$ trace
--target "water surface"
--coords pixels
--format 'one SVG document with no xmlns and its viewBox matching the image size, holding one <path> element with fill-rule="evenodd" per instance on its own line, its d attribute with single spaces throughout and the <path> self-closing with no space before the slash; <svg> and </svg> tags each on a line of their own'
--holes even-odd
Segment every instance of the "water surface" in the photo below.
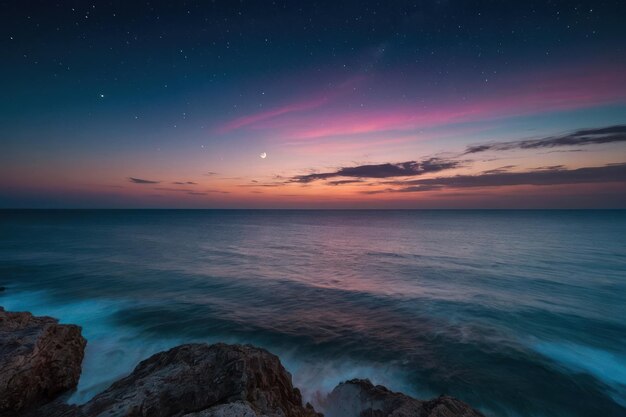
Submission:
<svg viewBox="0 0 626 417">
<path fill-rule="evenodd" d="M 279 355 L 308 400 L 315 402 L 342 380 L 360 376 L 422 398 L 446 393 L 465 400 L 491 416 L 626 416 L 626 211 L 142 211 L 0 211 L 0 284 L 8 288 L 0 297 L 0 304 L 11 310 L 28 310 L 82 325 L 89 342 L 80 385 L 69 401 L 82 403 L 133 368 L 138 361 L 162 349 L 190 341 L 254 343 Z"/>
</svg>

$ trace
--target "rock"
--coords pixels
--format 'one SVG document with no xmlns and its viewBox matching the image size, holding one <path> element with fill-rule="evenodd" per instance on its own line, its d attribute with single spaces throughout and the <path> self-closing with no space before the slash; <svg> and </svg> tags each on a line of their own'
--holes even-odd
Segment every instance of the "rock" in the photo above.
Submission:
<svg viewBox="0 0 626 417">
<path fill-rule="evenodd" d="M 65 404 L 57 395 L 77 385 L 86 342 L 79 326 L 58 324 L 58 320 L 48 317 L 35 317 L 29 313 L 9 313 L 0 306 L 0 417 L 16 416 L 31 417 L 324 417 L 309 404 L 303 406 L 300 391 L 292 386 L 291 375 L 284 369 L 278 357 L 262 349 L 248 345 L 204 344 L 187 344 L 156 354 L 139 364 L 130 375 L 112 384 L 109 388 L 82 406 Z M 338 385 L 324 402 L 328 417 L 485 417 L 480 413 L 455 398 L 444 396 L 428 401 L 421 401 L 364 380 L 355 379 Z"/>
<path fill-rule="evenodd" d="M 483 414 L 472 408 L 467 404 L 453 397 L 443 395 L 429 401 L 423 401 L 423 408 L 425 412 L 424 416 L 431 417 L 484 417 Z"/>
<path fill-rule="evenodd" d="M 170 417 L 186 415 L 197 417 L 239 417 L 243 416 L 260 417 L 319 417 L 311 406 L 303 407 L 300 391 L 293 388 L 290 374 L 283 368 L 278 357 L 262 349 L 248 345 L 204 344 L 187 344 L 156 354 L 139 364 L 129 376 L 113 384 L 106 390 L 80 408 L 87 417 Z"/>
<path fill-rule="evenodd" d="M 36 317 L 29 313 L 19 313 L 7 312 L 0 306 L 0 415 L 14 415 L 28 407 L 39 405 L 51 400 L 61 393 L 75 387 L 79 379 L 86 341 L 82 336 L 80 327 L 73 325 L 60 325 L 57 320 L 49 317 Z"/>
<path fill-rule="evenodd" d="M 452 397 L 444 396 L 428 401 L 417 400 L 401 393 L 393 392 L 382 386 L 375 386 L 368 380 L 355 379 L 340 384 L 330 393 L 325 403 L 325 417 L 485 417 L 481 413 L 473 409 L 468 405 Z"/>
<path fill-rule="evenodd" d="M 233 403 L 218 405 L 197 413 L 187 414 L 182 417 L 259 417 L 257 413 L 252 409 L 250 405 L 244 402 L 235 402 Z"/>
<path fill-rule="evenodd" d="M 67 404 L 60 399 L 57 399 L 38 408 L 32 409 L 25 413 L 19 415 L 22 417 L 86 417 L 77 405 L 71 405 Z"/>
</svg>

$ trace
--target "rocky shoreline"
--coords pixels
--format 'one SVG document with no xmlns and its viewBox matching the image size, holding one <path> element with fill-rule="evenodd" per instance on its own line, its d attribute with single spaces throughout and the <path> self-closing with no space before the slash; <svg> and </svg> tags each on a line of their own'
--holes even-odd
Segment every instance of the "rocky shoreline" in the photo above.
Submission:
<svg viewBox="0 0 626 417">
<path fill-rule="evenodd" d="M 355 379 L 341 383 L 324 400 L 324 414 L 317 411 L 309 404 L 304 404 L 299 390 L 293 386 L 291 376 L 283 367 L 278 357 L 263 349 L 249 345 L 205 344 L 186 344 L 158 353 L 143 361 L 127 376 L 119 380 L 83 405 L 67 405 L 61 395 L 70 391 L 78 384 L 86 342 L 78 326 L 61 324 L 55 319 L 48 317 L 38 317 L 26 312 L 7 312 L 0 306 L 0 417 L 297 417 L 482 417 L 481 413 L 453 397 L 444 396 L 428 401 L 417 400 L 401 393 L 393 392 L 382 386 L 375 386 L 368 380 Z"/>
</svg>

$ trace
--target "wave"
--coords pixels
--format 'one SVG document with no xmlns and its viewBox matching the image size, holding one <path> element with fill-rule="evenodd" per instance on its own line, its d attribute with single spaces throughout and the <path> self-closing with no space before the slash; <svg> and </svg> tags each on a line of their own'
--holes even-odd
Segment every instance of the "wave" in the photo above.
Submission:
<svg viewBox="0 0 626 417">
<path fill-rule="evenodd" d="M 620 356 L 615 353 L 587 346 L 571 343 L 540 342 L 533 345 L 533 349 L 569 370 L 576 373 L 586 373 L 601 381 L 613 389 L 611 391 L 611 397 L 622 406 L 626 406 L 626 356 Z"/>
<path fill-rule="evenodd" d="M 202 342 L 209 343 L 252 343 L 265 348 L 278 355 L 286 369 L 292 374 L 294 385 L 300 389 L 305 400 L 320 408 L 326 395 L 340 382 L 355 378 L 368 378 L 373 382 L 407 394 L 427 397 L 434 394 L 425 390 L 419 392 L 405 379 L 401 370 L 392 366 L 372 365 L 344 358 L 325 360 L 304 356 L 298 351 L 265 344 L 261 341 L 237 337 L 156 337 L 144 335 L 142 329 L 120 326 L 118 315 L 137 304 L 126 300 L 95 299 L 66 302 L 61 302 L 51 297 L 44 291 L 15 292 L 0 296 L 0 304 L 8 311 L 28 311 L 34 314 L 55 317 L 62 323 L 80 325 L 83 330 L 83 334 L 88 341 L 80 379 L 77 388 L 67 400 L 71 404 L 81 404 L 88 401 L 115 381 L 129 374 L 139 362 L 156 353 L 184 343 Z"/>
</svg>

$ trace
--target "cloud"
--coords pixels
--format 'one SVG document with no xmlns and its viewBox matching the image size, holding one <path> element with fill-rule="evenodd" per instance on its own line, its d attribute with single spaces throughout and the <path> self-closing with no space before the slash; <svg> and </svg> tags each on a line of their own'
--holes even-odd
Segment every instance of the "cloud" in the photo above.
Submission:
<svg viewBox="0 0 626 417">
<path fill-rule="evenodd" d="M 535 171 L 550 170 L 563 170 L 567 168 L 563 165 L 553 165 L 551 166 L 545 166 L 534 168 Z"/>
<path fill-rule="evenodd" d="M 402 186 L 402 188 L 365 192 L 369 194 L 388 192 L 419 192 L 445 188 L 467 188 L 530 185 L 540 186 L 591 183 L 626 182 L 626 163 L 620 163 L 597 167 L 587 167 L 570 170 L 564 169 L 560 166 L 551 167 L 527 172 L 506 172 L 491 174 L 469 175 L 463 175 L 403 181 L 392 181 L 384 183 L 389 185 Z"/>
<path fill-rule="evenodd" d="M 227 133 L 231 131 L 246 127 L 257 126 L 261 123 L 267 121 L 271 123 L 274 119 L 295 113 L 306 114 L 308 111 L 319 108 L 346 94 L 352 93 L 354 87 L 366 79 L 366 77 L 360 76 L 356 76 L 340 83 L 329 91 L 325 91 L 306 98 L 300 98 L 280 106 L 259 112 L 242 116 L 229 121 L 217 127 L 217 133 Z"/>
<path fill-rule="evenodd" d="M 488 151 L 505 151 L 517 149 L 537 149 L 552 148 L 564 146 L 581 146 L 621 142 L 626 142 L 626 125 L 617 125 L 608 127 L 591 129 L 583 129 L 567 134 L 559 136 L 551 136 L 539 139 L 532 139 L 507 142 L 474 145 L 466 148 L 464 155 L 478 153 Z"/>
<path fill-rule="evenodd" d="M 385 193 L 396 193 L 426 191 L 430 191 L 439 190 L 445 187 L 439 185 L 434 184 L 432 185 L 419 185 L 411 186 L 399 189 L 389 188 L 382 190 L 372 190 L 362 191 L 361 194 L 369 194 L 369 195 Z"/>
<path fill-rule="evenodd" d="M 339 177 L 358 178 L 389 178 L 396 177 L 417 176 L 429 173 L 439 172 L 444 170 L 456 168 L 461 166 L 461 162 L 457 161 L 445 160 L 437 158 L 430 158 L 420 162 L 414 161 L 410 161 L 398 163 L 389 163 L 369 165 L 361 165 L 353 167 L 343 167 L 333 172 L 321 173 L 317 173 L 295 176 L 288 182 L 308 183 L 313 181 Z"/>
<path fill-rule="evenodd" d="M 240 117 L 230 121 L 220 126 L 217 130 L 220 133 L 225 133 L 272 118 L 291 113 L 314 109 L 328 102 L 328 98 L 322 96 L 307 100 L 290 103 L 281 107 L 277 107 L 272 109 Z"/>
<path fill-rule="evenodd" d="M 206 173 L 203 175 L 210 176 L 218 175 L 218 173 L 217 172 L 210 171 Z"/>
<path fill-rule="evenodd" d="M 600 66 L 596 63 L 531 74 L 527 77 L 516 77 L 501 80 L 490 93 L 461 100 L 452 94 L 441 94 L 436 101 L 427 106 L 420 102 L 411 102 L 365 107 L 333 105 L 337 100 L 330 95 L 345 91 L 345 98 L 339 94 L 343 104 L 352 103 L 355 98 L 353 88 L 335 88 L 323 92 L 329 99 L 328 103 L 316 100 L 319 96 L 296 98 L 292 102 L 253 114 L 245 115 L 218 127 L 217 131 L 222 133 L 242 128 L 266 131 L 275 141 L 291 144 L 300 140 L 340 136 L 367 135 L 382 132 L 402 132 L 413 133 L 417 130 L 475 122 L 543 113 L 550 111 L 565 111 L 623 102 L 626 83 L 626 73 L 621 64 Z M 411 88 L 428 88 L 417 81 Z M 369 76 L 363 80 L 367 83 L 376 80 Z"/>
<path fill-rule="evenodd" d="M 515 168 L 515 165 L 509 165 L 485 171 L 484 170 L 482 174 L 499 174 L 501 173 L 510 171 L 513 168 Z"/>
<path fill-rule="evenodd" d="M 155 187 L 154 190 L 164 191 L 181 192 L 193 192 L 193 190 L 189 189 L 174 188 L 162 187 Z"/>
<path fill-rule="evenodd" d="M 128 180 L 133 183 L 138 184 L 157 184 L 161 182 L 162 181 L 156 181 L 143 179 L 131 177 L 128 177 Z"/>
<path fill-rule="evenodd" d="M 587 150 L 581 149 L 571 149 L 567 150 L 555 150 L 544 152 L 544 154 L 557 153 L 562 153 L 581 152 L 587 152 Z"/>
<path fill-rule="evenodd" d="M 262 184 L 264 183 L 258 183 L 258 180 L 256 183 L 250 184 L 240 184 L 237 186 L 242 187 L 279 187 L 285 184 L 283 183 L 268 183 Z"/>
<path fill-rule="evenodd" d="M 177 188 L 159 187 L 155 187 L 154 190 L 172 192 L 180 192 L 185 193 L 191 195 L 205 195 L 209 193 L 216 193 L 229 194 L 229 192 L 220 190 L 212 189 L 210 189 L 202 191 L 196 191 L 191 189 L 185 188 Z"/>
<path fill-rule="evenodd" d="M 328 184 L 331 185 L 335 185 L 333 186 L 341 185 L 357 183 L 362 183 L 363 181 L 356 179 L 354 180 L 347 180 L 329 181 Z"/>
<path fill-rule="evenodd" d="M 175 182 L 172 182 L 172 184 L 179 185 L 197 185 L 197 183 L 190 181 L 183 182 L 179 181 Z"/>
</svg>

